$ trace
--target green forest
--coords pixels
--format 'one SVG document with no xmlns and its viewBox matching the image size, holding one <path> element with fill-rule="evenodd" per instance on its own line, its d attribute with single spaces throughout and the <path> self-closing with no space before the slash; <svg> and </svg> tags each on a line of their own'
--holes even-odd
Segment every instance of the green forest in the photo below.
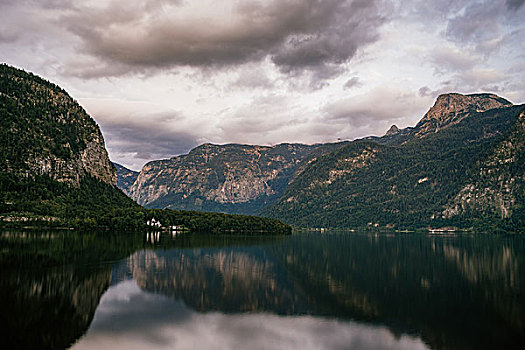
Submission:
<svg viewBox="0 0 525 350">
<path fill-rule="evenodd" d="M 291 227 L 277 220 L 252 216 L 172 210 L 148 209 L 141 207 L 116 188 L 91 177 L 83 178 L 78 187 L 55 181 L 46 176 L 37 176 L 23 179 L 8 173 L 1 173 L 0 178 L 0 211 L 3 225 L 20 226 L 42 225 L 60 227 L 119 229 L 133 230 L 138 229 L 155 229 L 146 225 L 147 221 L 154 218 L 160 222 L 164 228 L 175 225 L 183 226 L 189 230 L 217 234 L 291 234 Z"/>
<path fill-rule="evenodd" d="M 316 160 L 289 186 L 278 203 L 262 211 L 263 215 L 280 219 L 297 226 L 349 228 L 375 226 L 407 229 L 450 226 L 522 232 L 525 225 L 525 213 L 523 208 L 525 187 L 520 176 L 525 173 L 525 164 L 523 148 L 524 139 L 523 129 L 517 118 L 524 110 L 523 105 L 478 113 L 453 126 L 422 138 L 413 138 L 398 144 L 394 138 L 389 144 L 365 140 L 354 142 Z M 479 187 L 499 190 L 501 178 L 517 179 L 510 190 L 517 200 L 511 216 L 504 219 L 488 206 L 473 209 L 450 218 L 434 217 L 469 183 L 475 184 Z M 486 168 L 485 161 L 493 158 L 498 145 L 508 149 L 509 141 L 517 157 L 513 162 L 495 159 L 498 163 L 505 163 L 490 169 L 489 176 L 479 177 L 480 169 Z M 362 154 L 369 154 L 368 159 L 359 166 L 345 160 L 359 159 Z M 331 178 L 330 173 L 341 174 Z"/>
<path fill-rule="evenodd" d="M 54 227 L 121 229 L 133 230 L 138 229 L 163 229 L 146 226 L 146 222 L 154 218 L 160 222 L 163 228 L 170 226 L 182 226 L 189 230 L 217 234 L 291 234 L 291 227 L 277 220 L 252 216 L 186 211 L 147 209 L 138 205 L 116 188 L 91 177 L 83 178 L 78 187 L 55 181 L 46 176 L 22 179 L 7 173 L 1 173 L 0 178 L 0 211 L 3 225 L 20 226 L 42 225 Z"/>
<path fill-rule="evenodd" d="M 27 169 L 26 161 L 30 158 L 43 157 L 51 154 L 61 159 L 68 160 L 85 148 L 86 143 L 98 128 L 94 120 L 88 116 L 81 106 L 62 89 L 56 85 L 29 73 L 1 64 L 0 69 L 0 130 L 0 169 Z"/>
</svg>

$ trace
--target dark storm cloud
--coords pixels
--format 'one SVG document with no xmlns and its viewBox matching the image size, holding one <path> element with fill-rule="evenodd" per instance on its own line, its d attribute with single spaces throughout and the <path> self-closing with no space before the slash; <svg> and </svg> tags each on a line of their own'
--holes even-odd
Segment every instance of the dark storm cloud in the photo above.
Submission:
<svg viewBox="0 0 525 350">
<path fill-rule="evenodd" d="M 347 62 L 355 53 L 358 48 L 378 39 L 377 30 L 384 21 L 380 0 L 306 0 L 302 1 L 281 0 L 261 2 L 235 3 L 231 13 L 214 17 L 182 16 L 185 5 L 166 7 L 166 2 L 157 1 L 148 5 L 139 5 L 135 2 L 112 2 L 105 8 L 74 7 L 60 18 L 60 22 L 81 39 L 81 47 L 85 53 L 116 65 L 126 65 L 130 71 L 181 66 L 210 66 L 219 67 L 260 60 L 268 57 L 284 72 L 300 72 L 306 70 L 320 70 L 319 78 L 324 78 L 338 72 L 335 66 Z M 120 67 L 114 74 L 121 74 Z"/>
<path fill-rule="evenodd" d="M 139 169 L 147 161 L 154 159 L 162 159 L 171 157 L 180 154 L 184 154 L 199 144 L 195 135 L 172 127 L 181 117 L 173 114 L 163 113 L 145 116 L 130 116 L 126 118 L 104 115 L 97 115 L 97 119 L 104 133 L 107 148 L 112 156 L 124 165 L 134 169 Z"/>
<path fill-rule="evenodd" d="M 510 10 L 517 10 L 522 7 L 525 3 L 525 0 L 507 0 L 506 3 L 506 4 Z"/>
<path fill-rule="evenodd" d="M 351 2 L 339 1 L 333 1 L 326 4 L 322 2 L 316 2 L 321 7 L 307 14 L 307 24 L 301 32 L 290 36 L 286 35 L 286 39 L 278 48 L 272 58 L 273 62 L 286 70 L 294 70 L 311 67 L 322 66 L 328 64 L 339 64 L 345 62 L 355 54 L 357 48 L 378 38 L 377 29 L 384 19 L 380 15 L 375 1 L 355 1 Z"/>
<path fill-rule="evenodd" d="M 122 154 L 127 153 L 135 154 L 135 158 L 139 160 L 144 160 L 166 158 L 179 154 L 186 153 L 198 144 L 194 136 L 181 132 L 164 132 L 159 128 L 152 128 L 149 130 L 142 128 L 136 128 L 123 125 L 104 125 L 103 128 L 108 140 L 115 140 L 115 142 L 108 141 L 108 147 L 113 152 Z"/>
</svg>

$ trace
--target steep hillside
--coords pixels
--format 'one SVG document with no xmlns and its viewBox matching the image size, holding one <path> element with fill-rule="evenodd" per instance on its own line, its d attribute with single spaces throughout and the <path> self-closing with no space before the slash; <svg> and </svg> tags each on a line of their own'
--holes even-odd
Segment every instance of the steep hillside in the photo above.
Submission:
<svg viewBox="0 0 525 350">
<path fill-rule="evenodd" d="M 43 220 L 50 224 L 66 221 L 70 224 L 77 223 L 92 224 L 114 210 L 122 210 L 139 207 L 115 187 L 116 181 L 116 171 L 109 159 L 99 127 L 77 102 L 70 97 L 63 89 L 35 75 L 4 65 L 0 66 L 0 220 L 5 222 Z"/>
<path fill-rule="evenodd" d="M 140 204 L 153 208 L 163 208 L 241 213 L 246 214 L 254 213 L 278 199 L 294 175 L 302 170 L 301 166 L 321 155 L 329 152 L 343 145 L 343 143 L 322 145 L 282 144 L 272 147 L 231 144 L 223 145 L 204 144 L 192 150 L 189 154 L 175 157 L 168 160 L 153 161 L 145 165 L 134 183 L 129 189 L 129 195 Z"/>
<path fill-rule="evenodd" d="M 502 224 L 501 219 L 512 226 L 518 226 L 524 196 L 523 147 L 523 106 L 508 106 L 510 102 L 492 95 L 477 95 L 467 96 L 453 94 L 439 97 L 435 105 L 415 127 L 377 139 L 359 140 L 322 157 L 311 163 L 290 185 L 276 204 L 264 210 L 263 214 L 297 225 L 324 227 L 354 227 L 359 226 L 418 227 L 455 225 L 464 227 L 489 221 L 498 225 Z"/>
<path fill-rule="evenodd" d="M 139 172 L 134 171 L 127 168 L 117 163 L 113 163 L 116 169 L 117 175 L 117 187 L 121 190 L 126 194 L 129 194 L 129 190 L 130 188 L 136 180 L 139 174 Z"/>
<path fill-rule="evenodd" d="M 463 187 L 455 197 L 449 201 L 442 212 L 435 215 L 435 219 L 451 219 L 460 217 L 491 217 L 497 219 L 506 219 L 517 225 L 519 223 L 525 223 L 525 107 L 518 115 L 516 122 L 510 130 L 507 136 L 497 143 L 488 157 L 478 160 L 475 165 L 471 176 Z"/>
<path fill-rule="evenodd" d="M 108 157 L 101 132 L 94 120 L 88 116 L 84 109 L 61 88 L 32 74 L 2 64 L 0 68 L 0 154 L 0 171 L 25 176 L 46 175 L 57 181 L 78 185 L 81 179 L 88 175 L 112 185 L 116 184 L 116 172 Z"/>
</svg>

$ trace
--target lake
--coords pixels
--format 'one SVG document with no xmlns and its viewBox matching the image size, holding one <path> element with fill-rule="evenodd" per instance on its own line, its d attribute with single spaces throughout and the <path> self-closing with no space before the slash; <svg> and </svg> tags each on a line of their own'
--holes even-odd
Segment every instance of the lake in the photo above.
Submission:
<svg viewBox="0 0 525 350">
<path fill-rule="evenodd" d="M 137 233 L 78 233 L 67 231 L 30 231 L 4 230 L 0 233 L 0 296 L 3 348 L 74 349 L 428 349 L 508 349 L 525 347 L 525 236 L 478 234 L 435 235 L 422 233 L 333 232 L 310 232 L 281 237 L 216 237 L 199 234 Z"/>
</svg>

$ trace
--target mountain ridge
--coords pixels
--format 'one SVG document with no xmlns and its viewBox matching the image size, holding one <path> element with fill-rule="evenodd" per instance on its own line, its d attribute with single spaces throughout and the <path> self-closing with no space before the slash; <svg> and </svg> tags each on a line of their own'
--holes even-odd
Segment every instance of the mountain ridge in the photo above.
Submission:
<svg viewBox="0 0 525 350">
<path fill-rule="evenodd" d="M 281 199 L 261 213 L 299 226 L 332 227 L 380 226 L 385 227 L 441 227 L 446 226 L 469 227 L 477 225 L 500 228 L 508 225 L 519 230 L 523 223 L 523 198 L 525 178 L 522 162 L 524 151 L 523 142 L 525 138 L 521 121 L 525 106 L 510 106 L 471 113 L 474 118 L 465 118 L 451 126 L 419 138 L 415 132 L 413 137 L 402 141 L 389 139 L 379 142 L 370 139 L 352 143 L 324 157 L 311 165 L 307 172 L 290 185 Z M 456 201 L 463 210 L 446 210 L 462 191 L 466 194 L 459 197 Z M 499 161 L 498 165 L 490 167 L 484 166 L 485 159 L 494 159 Z M 463 202 L 477 203 L 471 198 L 483 193 L 483 199 L 476 204 L 466 206 Z M 515 149 L 513 157 L 503 159 L 497 154 L 506 154 L 508 149 Z M 481 179 L 476 174 L 483 170 L 488 175 Z M 509 170 L 494 171 L 506 163 Z M 499 180 L 501 176 L 507 177 L 505 181 Z M 500 215 L 503 211 L 511 214 Z M 504 200 L 512 195 L 512 200 Z"/>
<path fill-rule="evenodd" d="M 286 143 L 273 146 L 265 146 L 234 144 L 216 145 L 207 143 L 196 147 L 187 154 L 173 157 L 169 159 L 149 162 L 143 167 L 136 180 L 127 190 L 131 198 L 143 205 L 154 208 L 165 208 L 189 210 L 205 210 L 252 214 L 268 203 L 277 199 L 303 161 L 314 158 L 323 152 L 327 152 L 344 144 L 323 144 L 309 145 Z"/>
<path fill-rule="evenodd" d="M 511 102 L 494 94 L 487 93 L 483 93 L 463 95 L 458 93 L 443 94 L 438 96 L 435 103 L 416 125 L 414 129 L 420 129 L 416 134 L 419 138 L 431 132 L 436 132 L 442 129 L 458 123 L 465 118 L 469 117 L 474 112 L 482 112 L 497 108 L 513 106 Z"/>
<path fill-rule="evenodd" d="M 110 227 L 122 224 L 139 227 L 144 221 L 137 205 L 116 187 L 117 173 L 109 159 L 102 134 L 97 124 L 75 100 L 62 88 L 40 77 L 2 63 L 0 70 L 0 225 L 32 224 L 48 226 L 87 227 Z"/>
<path fill-rule="evenodd" d="M 388 144 L 401 144 L 415 137 L 422 138 L 429 134 L 434 133 L 456 124 L 472 115 L 472 113 L 477 113 L 498 108 L 508 107 L 513 105 L 510 101 L 491 93 L 478 93 L 465 95 L 457 93 L 446 93 L 438 96 L 434 104 L 415 125 L 400 129 L 396 125 L 392 125 L 383 137 L 377 137 L 373 136 L 363 138 L 366 139 Z"/>
<path fill-rule="evenodd" d="M 244 187 L 271 199 L 257 203 L 249 209 L 253 213 L 280 219 L 299 226 L 342 227 L 374 225 L 394 227 L 414 226 L 414 213 L 421 209 L 404 208 L 413 213 L 402 218 L 403 204 L 398 201 L 397 206 L 386 209 L 390 204 L 375 203 L 359 220 L 355 217 L 351 220 L 334 208 L 333 199 L 348 192 L 349 188 L 359 185 L 362 192 L 369 192 L 365 199 L 356 192 L 345 199 L 340 198 L 336 201 L 340 206 L 355 203 L 358 197 L 367 202 L 374 203 L 374 197 L 383 198 L 384 194 L 376 193 L 382 186 L 376 181 L 385 181 L 384 173 L 398 178 L 401 174 L 415 183 L 415 188 L 421 188 L 428 184 L 432 190 L 423 191 L 404 189 L 413 206 L 418 206 L 415 199 L 421 196 L 421 203 L 427 203 L 432 210 L 422 210 L 424 224 L 469 226 L 476 220 L 466 220 L 468 214 L 478 218 L 487 217 L 499 220 L 503 218 L 496 214 L 495 205 L 484 205 L 495 209 L 468 212 L 457 210 L 458 215 L 448 215 L 454 206 L 453 200 L 474 177 L 475 169 L 482 167 L 482 155 L 490 157 L 497 144 L 504 145 L 509 135 L 509 130 L 516 127 L 521 106 L 515 106 L 509 101 L 494 94 L 487 93 L 464 95 L 456 93 L 439 95 L 434 104 L 415 126 L 402 129 L 393 126 L 383 137 L 369 137 L 339 144 L 324 144 L 312 146 L 297 144 L 282 144 L 273 147 L 295 147 L 301 150 L 299 159 L 287 155 L 280 163 L 278 172 L 288 168 L 287 175 L 281 177 L 279 191 L 272 192 L 268 177 L 258 184 L 260 189 L 250 182 L 244 184 L 238 180 L 247 174 L 253 174 L 253 167 L 259 167 L 263 158 L 252 158 L 247 162 L 234 153 L 224 153 L 224 149 L 248 148 L 256 152 L 266 152 L 274 148 L 267 146 L 230 144 L 226 145 L 205 144 L 195 148 L 186 155 L 174 157 L 167 161 L 155 161 L 148 164 L 145 172 L 152 181 L 143 183 L 139 187 L 135 182 L 133 193 L 136 198 L 141 196 L 141 187 L 158 194 L 158 188 L 168 194 L 170 186 L 160 187 L 155 184 L 155 178 L 162 175 L 167 183 L 171 180 L 165 167 L 155 174 L 155 167 L 168 162 L 178 162 L 181 170 L 185 165 L 186 159 L 207 150 L 213 155 L 222 154 L 216 160 L 218 168 L 210 169 L 210 162 L 193 163 L 193 173 L 214 173 L 215 179 L 208 193 L 200 193 L 202 207 L 192 205 L 191 210 L 205 210 L 232 212 L 246 210 L 246 192 L 240 197 L 232 197 L 236 186 Z M 298 197 L 289 191 L 308 192 L 308 188 L 331 187 L 338 183 L 345 183 L 334 192 Z M 176 207 L 188 197 L 168 195 L 154 205 L 169 207 Z M 373 218 L 369 210 L 394 210 L 389 220 Z M 520 206 L 522 194 L 515 196 L 504 209 L 513 211 L 512 206 Z M 521 168 L 513 166 L 514 182 L 521 183 L 523 177 Z M 300 215 L 293 207 L 294 203 L 308 207 L 315 207 L 314 211 L 307 211 Z M 192 192 L 192 174 L 186 173 L 186 181 L 177 180 Z M 504 197 L 500 190 L 492 189 L 484 192 L 497 193 L 490 201 Z M 382 192 L 393 194 L 399 193 L 399 189 L 394 186 Z M 327 217 L 334 216 L 340 218 L 333 221 L 313 218 L 323 216 Z M 522 135 L 517 132 L 513 144 L 520 145 Z M 430 171 L 437 173 L 440 180 L 424 175 Z M 376 178 L 370 178 L 369 169 L 376 169 Z M 515 155 L 515 159 L 521 159 L 521 145 Z M 441 210 L 428 201 L 433 198 L 440 206 Z M 396 170 L 383 167 L 390 163 Z M 326 172 L 322 174 L 318 170 L 326 166 Z M 522 191 L 520 185 L 512 191 Z M 315 205 L 317 199 L 325 204 Z M 510 220 L 512 214 L 502 217 Z M 366 178 L 368 182 L 363 182 L 359 177 Z M 305 219 L 296 219 L 304 214 Z"/>
</svg>

